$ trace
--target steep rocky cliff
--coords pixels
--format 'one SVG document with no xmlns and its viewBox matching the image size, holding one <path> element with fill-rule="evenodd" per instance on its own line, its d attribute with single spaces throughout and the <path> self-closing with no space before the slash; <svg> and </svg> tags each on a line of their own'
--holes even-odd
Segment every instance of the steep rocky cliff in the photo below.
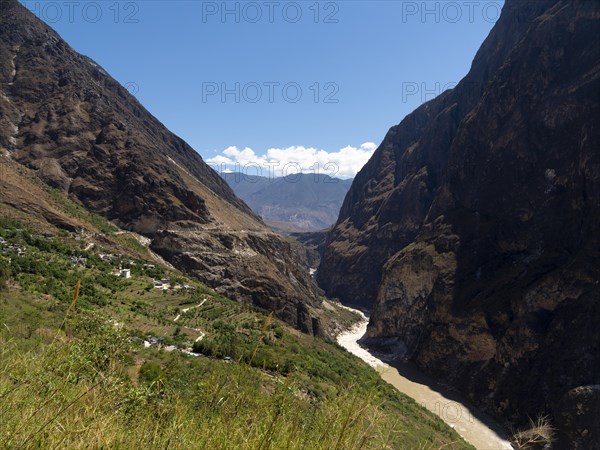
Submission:
<svg viewBox="0 0 600 450">
<path fill-rule="evenodd" d="M 556 0 L 525 1 L 507 0 L 500 18 L 474 59 L 470 72 L 457 87 L 422 106 L 390 130 L 377 152 L 355 179 L 330 238 L 319 271 L 319 283 L 331 295 L 373 310 L 368 335 L 373 338 L 397 338 L 397 348 L 422 368 L 465 392 L 472 400 L 516 424 L 552 409 L 571 388 L 600 383 L 600 33 L 600 7 L 597 2 Z M 588 442 L 599 442 L 591 439 L 598 430 L 586 430 Z"/>
<path fill-rule="evenodd" d="M 273 310 L 283 319 L 310 333 L 316 327 L 315 310 L 320 304 L 318 293 L 298 250 L 288 241 L 270 231 L 243 201 L 239 200 L 223 179 L 205 164 L 201 157 L 181 139 L 171 133 L 117 82 L 89 58 L 78 54 L 51 29 L 15 0 L 0 0 L 0 158 L 8 158 L 33 170 L 44 181 L 67 194 L 87 208 L 104 216 L 122 228 L 143 234 L 152 239 L 152 247 L 180 269 L 192 272 L 201 280 L 233 298 Z"/>
<path fill-rule="evenodd" d="M 513 47 L 527 32 L 532 21 L 549 2 L 538 1 L 520 3 L 508 2 L 503 14 L 475 57 L 470 72 L 453 90 L 449 90 L 411 113 L 398 125 L 391 128 L 375 154 L 358 174 L 342 206 L 336 226 L 332 231 L 319 273 L 319 283 L 329 295 L 368 309 L 376 298 L 383 266 L 389 258 L 413 240 L 421 228 L 447 168 L 449 151 L 460 125 L 480 100 L 485 88 L 505 61 Z"/>
</svg>

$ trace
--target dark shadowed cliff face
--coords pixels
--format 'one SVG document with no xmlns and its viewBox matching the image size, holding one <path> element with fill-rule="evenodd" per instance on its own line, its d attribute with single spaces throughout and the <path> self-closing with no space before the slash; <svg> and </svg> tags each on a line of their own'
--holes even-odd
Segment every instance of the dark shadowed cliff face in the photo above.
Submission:
<svg viewBox="0 0 600 450">
<path fill-rule="evenodd" d="M 105 71 L 91 60 L 74 52 L 59 36 L 15 0 L 0 0 L 0 151 L 3 158 L 9 158 L 34 170 L 39 177 L 91 210 L 101 214 L 123 228 L 141 233 L 153 239 L 152 247 L 181 269 L 193 272 L 198 278 L 233 298 L 251 302 L 276 312 L 282 318 L 304 330 L 312 331 L 312 309 L 320 305 L 318 294 L 298 251 L 287 241 L 270 231 L 245 203 L 237 198 L 224 180 L 204 163 L 201 157 L 181 139 L 171 133 Z"/>
<path fill-rule="evenodd" d="M 459 388 L 476 402 L 506 418 L 517 422 L 550 411 L 571 388 L 600 383 L 600 3 L 587 1 L 514 1 L 507 1 L 501 17 L 476 56 L 470 73 L 455 89 L 422 106 L 391 130 L 374 156 L 356 178 L 332 234 L 319 271 L 319 282 L 331 295 L 372 308 L 369 337 L 398 337 L 407 356 L 427 371 Z M 587 430 L 588 439 L 598 431 Z"/>
<path fill-rule="evenodd" d="M 357 176 L 343 204 L 337 223 L 329 237 L 329 242 L 318 275 L 319 284 L 329 296 L 369 309 L 376 298 L 383 266 L 388 259 L 414 239 L 421 228 L 445 173 L 450 149 L 461 124 L 479 101 L 485 88 L 502 65 L 515 44 L 527 33 L 531 21 L 552 1 L 526 1 L 521 3 L 509 2 L 503 12 L 503 18 L 496 25 L 475 57 L 470 72 L 455 89 L 446 92 L 411 113 L 399 125 L 392 127 L 373 156 Z"/>
</svg>

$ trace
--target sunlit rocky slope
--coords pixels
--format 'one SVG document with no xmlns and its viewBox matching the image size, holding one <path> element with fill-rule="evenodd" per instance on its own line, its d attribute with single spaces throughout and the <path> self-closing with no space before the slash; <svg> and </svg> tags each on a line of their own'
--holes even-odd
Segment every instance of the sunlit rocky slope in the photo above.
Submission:
<svg viewBox="0 0 600 450">
<path fill-rule="evenodd" d="M 123 229 L 139 232 L 151 240 L 151 247 L 169 261 L 229 297 L 275 311 L 279 317 L 309 333 L 320 333 L 318 314 L 320 298 L 303 260 L 303 252 L 270 230 L 189 145 L 169 131 L 124 88 L 91 59 L 78 54 L 51 29 L 15 0 L 1 0 L 0 5 L 0 156 L 32 170 L 36 175 L 88 209 L 105 217 Z M 41 204 L 37 209 L 38 214 L 51 215 Z M 14 201 L 8 195 L 3 201 Z M 34 196 L 27 203 L 35 204 Z"/>
</svg>

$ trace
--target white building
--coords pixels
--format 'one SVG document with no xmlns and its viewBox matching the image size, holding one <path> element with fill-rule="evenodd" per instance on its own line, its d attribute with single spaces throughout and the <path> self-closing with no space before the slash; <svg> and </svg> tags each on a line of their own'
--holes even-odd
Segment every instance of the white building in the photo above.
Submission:
<svg viewBox="0 0 600 450">
<path fill-rule="evenodd" d="M 131 278 L 131 273 L 130 269 L 122 269 L 120 273 L 120 276 L 127 279 Z"/>
</svg>

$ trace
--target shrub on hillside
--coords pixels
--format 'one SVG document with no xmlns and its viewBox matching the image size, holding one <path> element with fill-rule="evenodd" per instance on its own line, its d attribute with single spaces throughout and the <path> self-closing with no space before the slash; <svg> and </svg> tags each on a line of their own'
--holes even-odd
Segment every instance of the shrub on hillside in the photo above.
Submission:
<svg viewBox="0 0 600 450">
<path fill-rule="evenodd" d="M 151 384 L 162 380 L 163 376 L 163 372 L 160 365 L 158 363 L 151 361 L 147 361 L 142 364 L 139 370 L 139 380 L 144 383 Z"/>
<path fill-rule="evenodd" d="M 8 282 L 10 278 L 11 274 L 11 271 L 9 266 L 7 262 L 2 259 L 0 259 L 0 291 L 6 291 L 8 288 Z"/>
</svg>

